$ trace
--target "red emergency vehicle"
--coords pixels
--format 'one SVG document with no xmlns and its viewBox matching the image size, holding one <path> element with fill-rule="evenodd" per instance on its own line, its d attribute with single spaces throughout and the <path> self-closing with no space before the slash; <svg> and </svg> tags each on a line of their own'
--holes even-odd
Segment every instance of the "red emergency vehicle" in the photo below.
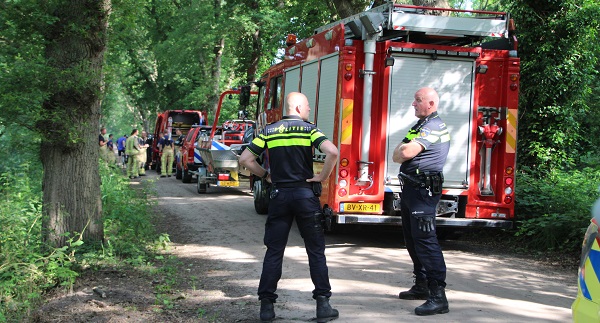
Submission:
<svg viewBox="0 0 600 323">
<path fill-rule="evenodd" d="M 249 86 L 245 86 L 240 89 L 233 89 L 222 92 L 220 96 L 212 127 L 209 132 L 199 138 L 195 146 L 197 152 L 203 163 L 193 174 L 197 175 L 197 190 L 199 194 L 207 194 L 209 186 L 226 187 L 239 187 L 240 183 L 240 177 L 250 177 L 249 170 L 240 167 L 238 159 L 241 152 L 247 144 L 251 142 L 254 135 L 255 122 L 245 118 L 248 114 L 246 110 L 252 95 L 256 95 L 259 93 L 251 91 Z M 238 114 L 242 119 L 227 120 L 222 126 L 218 126 L 220 114 L 224 98 L 235 94 L 240 96 L 240 110 Z"/>
<path fill-rule="evenodd" d="M 321 201 L 325 214 L 331 215 L 337 224 L 400 224 L 399 201 L 402 188 L 398 178 L 399 166 L 391 160 L 393 151 L 417 120 L 412 104 L 415 92 L 421 87 L 433 87 L 440 95 L 439 113 L 450 131 L 451 147 L 444 170 L 445 181 L 443 195 L 437 209 L 437 226 L 511 227 L 514 213 L 515 158 L 517 135 L 517 115 L 520 63 L 513 23 L 508 13 L 421 7 L 389 3 L 316 29 L 313 36 L 296 43 L 289 37 L 284 60 L 268 69 L 255 84 L 259 85 L 257 124 L 259 131 L 265 124 L 278 120 L 285 114 L 284 99 L 289 92 L 299 91 L 307 95 L 311 108 L 310 121 L 316 124 L 339 149 L 339 159 L 335 170 L 323 187 Z M 265 213 L 268 208 L 268 184 L 254 177 L 253 188 L 256 212 Z M 315 172 L 319 172 L 325 155 L 315 150 Z M 263 155 L 261 162 L 268 167 L 268 155 Z"/>
<path fill-rule="evenodd" d="M 182 131 L 183 136 L 186 136 L 188 132 L 192 127 L 194 125 L 206 125 L 207 121 L 205 113 L 201 111 L 193 110 L 168 110 L 158 114 L 154 130 L 152 148 L 152 165 L 159 173 L 161 167 L 160 163 L 161 155 L 158 149 L 157 145 L 161 134 L 168 131 L 172 139 L 176 140 L 176 128 Z M 172 166 L 176 165 L 175 161 Z M 177 146 L 176 150 L 180 148 Z"/>
<path fill-rule="evenodd" d="M 175 157 L 176 167 L 176 179 L 181 179 L 183 183 L 189 183 L 192 181 L 193 173 L 198 170 L 198 168 L 203 166 L 203 162 L 197 150 L 196 145 L 201 136 L 211 132 L 212 127 L 207 125 L 193 125 L 192 127 L 185 136 L 181 143 L 181 147 L 176 147 L 177 152 Z M 219 133 L 222 130 L 218 129 Z"/>
</svg>

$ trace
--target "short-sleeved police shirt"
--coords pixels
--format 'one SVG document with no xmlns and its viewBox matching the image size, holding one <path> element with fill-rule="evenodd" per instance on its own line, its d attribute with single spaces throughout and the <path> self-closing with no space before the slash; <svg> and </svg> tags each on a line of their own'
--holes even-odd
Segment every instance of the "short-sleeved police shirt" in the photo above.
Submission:
<svg viewBox="0 0 600 323">
<path fill-rule="evenodd" d="M 255 156 L 259 156 L 266 150 L 268 150 L 269 162 L 272 182 L 277 183 L 284 183 L 304 181 L 314 176 L 313 169 L 313 147 L 319 149 L 320 146 L 327 138 L 315 125 L 296 116 L 284 116 L 282 120 L 267 125 L 263 130 L 250 144 L 248 148 Z"/>
<path fill-rule="evenodd" d="M 426 118 L 420 120 L 410 129 L 403 142 L 407 143 L 413 140 L 420 144 L 424 149 L 412 159 L 408 160 L 401 164 L 400 171 L 406 174 L 413 174 L 427 172 L 442 172 L 444 165 L 446 161 L 450 146 L 450 135 L 445 123 L 442 121 L 437 112 L 434 112 Z"/>
</svg>

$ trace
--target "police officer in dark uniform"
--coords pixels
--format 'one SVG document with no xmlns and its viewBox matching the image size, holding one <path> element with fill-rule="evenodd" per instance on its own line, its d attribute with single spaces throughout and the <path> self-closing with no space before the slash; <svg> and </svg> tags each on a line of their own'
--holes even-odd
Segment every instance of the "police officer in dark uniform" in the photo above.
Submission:
<svg viewBox="0 0 600 323">
<path fill-rule="evenodd" d="M 401 211 L 403 231 L 407 249 L 414 265 L 415 284 L 410 290 L 399 293 L 399 299 L 422 299 L 427 301 L 415 309 L 416 315 L 426 315 L 441 314 L 449 312 L 449 308 L 445 293 L 446 267 L 443 255 L 437 238 L 435 225 L 436 207 L 440 199 L 443 179 L 442 171 L 447 157 L 450 145 L 450 136 L 445 124 L 440 118 L 437 112 L 439 97 L 436 91 L 431 88 L 421 88 L 415 93 L 412 105 L 415 109 L 415 116 L 420 119 L 410 130 L 406 137 L 395 149 L 393 153 L 393 162 L 401 163 L 399 176 L 403 185 L 401 200 Z"/>
<path fill-rule="evenodd" d="M 309 260 L 310 274 L 314 286 L 313 297 L 316 301 L 317 321 L 322 322 L 339 317 L 338 310 L 331 308 L 329 302 L 331 291 L 325 254 L 325 246 L 321 208 L 318 196 L 321 182 L 327 179 L 337 162 L 338 150 L 315 125 L 307 121 L 310 109 L 306 96 L 297 92 L 292 92 L 286 97 L 287 114 L 282 120 L 267 125 L 240 156 L 240 163 L 253 173 L 266 179 L 272 183 L 272 191 L 265 230 L 264 242 L 267 247 L 258 292 L 261 303 L 260 317 L 263 322 L 270 322 L 275 316 L 273 304 L 278 297 L 276 293 L 277 285 L 282 273 L 282 265 L 284 253 L 292 223 L 295 219 L 304 241 Z M 320 174 L 313 174 L 313 147 L 327 154 Z M 255 159 L 268 149 L 270 172 L 260 166 Z"/>
</svg>

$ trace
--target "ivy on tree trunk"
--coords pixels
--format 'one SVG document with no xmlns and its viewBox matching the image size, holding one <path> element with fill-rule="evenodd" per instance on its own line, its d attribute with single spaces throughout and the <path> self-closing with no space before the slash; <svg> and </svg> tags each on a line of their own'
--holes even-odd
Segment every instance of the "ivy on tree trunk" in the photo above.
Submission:
<svg viewBox="0 0 600 323">
<path fill-rule="evenodd" d="M 101 117 L 100 106 L 101 102 L 103 54 L 105 50 L 109 0 L 96 0 L 78 1 L 73 0 L 52 2 L 47 7 L 50 15 L 57 19 L 45 30 L 45 56 L 47 64 L 54 72 L 54 89 L 42 105 L 42 118 L 37 124 L 38 130 L 42 133 L 41 158 L 44 171 L 43 184 L 43 224 L 45 242 L 53 246 L 61 247 L 68 244 L 70 238 L 81 234 L 84 241 L 92 243 L 102 241 L 103 232 L 100 179 L 98 167 L 99 155 L 98 137 Z"/>
</svg>

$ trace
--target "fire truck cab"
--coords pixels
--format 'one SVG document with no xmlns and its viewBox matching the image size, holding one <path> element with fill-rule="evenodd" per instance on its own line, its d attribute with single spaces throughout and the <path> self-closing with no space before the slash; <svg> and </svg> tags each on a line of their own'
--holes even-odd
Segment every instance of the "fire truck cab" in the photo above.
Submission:
<svg viewBox="0 0 600 323">
<path fill-rule="evenodd" d="M 411 103 L 418 88 L 433 87 L 440 95 L 439 113 L 450 131 L 451 147 L 444 170 L 445 181 L 442 199 L 438 205 L 437 226 L 511 228 L 514 215 L 514 189 L 518 94 L 520 66 L 513 23 L 508 13 L 421 7 L 389 3 L 316 29 L 312 36 L 299 42 L 289 41 L 283 61 L 269 68 L 255 84 L 259 85 L 257 127 L 259 131 L 268 123 L 279 120 L 285 114 L 284 99 L 288 93 L 298 91 L 307 96 L 311 109 L 310 120 L 338 147 L 340 154 L 336 168 L 324 186 L 321 198 L 324 213 L 331 216 L 336 224 L 401 224 L 399 213 L 401 183 L 398 178 L 399 165 L 392 161 L 393 150 L 417 121 Z M 265 213 L 268 208 L 269 185 L 258 178 L 253 178 L 253 188 L 256 212 Z M 320 171 L 324 155 L 317 150 L 314 155 L 315 173 Z M 263 155 L 260 161 L 268 168 L 268 155 Z"/>
</svg>

